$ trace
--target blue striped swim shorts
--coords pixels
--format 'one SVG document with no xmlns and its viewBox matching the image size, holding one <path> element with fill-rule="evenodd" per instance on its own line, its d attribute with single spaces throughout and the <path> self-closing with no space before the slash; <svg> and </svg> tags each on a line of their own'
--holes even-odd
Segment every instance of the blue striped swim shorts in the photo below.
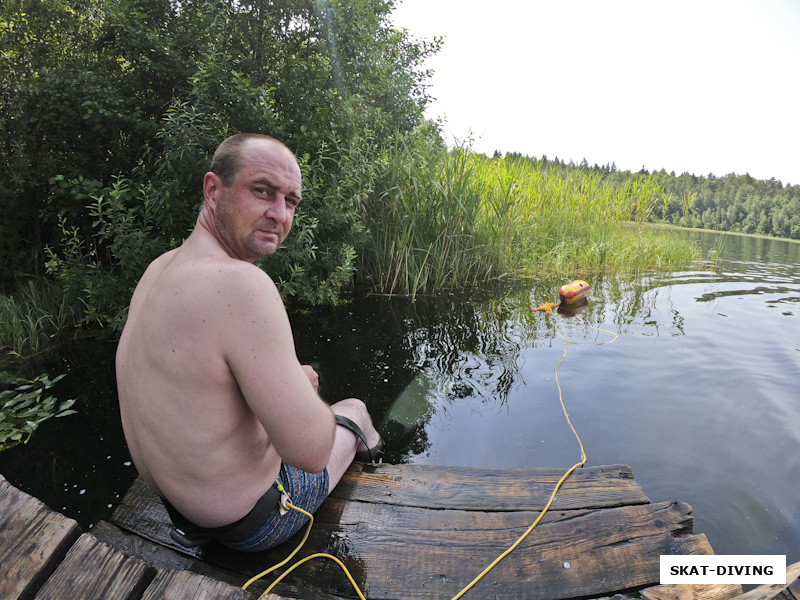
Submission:
<svg viewBox="0 0 800 600">
<path fill-rule="evenodd" d="M 245 532 L 238 540 L 223 539 L 218 540 L 224 545 L 235 550 L 245 552 L 257 552 L 272 548 L 289 539 L 308 522 L 308 517 L 302 513 L 291 509 L 282 515 L 276 506 L 267 516 L 262 525 L 250 532 Z M 283 463 L 278 477 L 290 499 L 291 503 L 313 514 L 327 497 L 329 481 L 327 469 L 315 474 L 300 470 Z"/>
</svg>

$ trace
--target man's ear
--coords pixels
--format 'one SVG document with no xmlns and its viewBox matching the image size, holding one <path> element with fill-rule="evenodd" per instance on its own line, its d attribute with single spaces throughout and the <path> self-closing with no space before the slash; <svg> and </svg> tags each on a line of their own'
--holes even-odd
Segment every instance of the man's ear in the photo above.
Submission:
<svg viewBox="0 0 800 600">
<path fill-rule="evenodd" d="M 222 181 L 214 172 L 209 172 L 205 174 L 203 182 L 203 188 L 205 203 L 211 206 L 211 208 L 215 208 L 218 195 L 222 187 Z"/>
</svg>

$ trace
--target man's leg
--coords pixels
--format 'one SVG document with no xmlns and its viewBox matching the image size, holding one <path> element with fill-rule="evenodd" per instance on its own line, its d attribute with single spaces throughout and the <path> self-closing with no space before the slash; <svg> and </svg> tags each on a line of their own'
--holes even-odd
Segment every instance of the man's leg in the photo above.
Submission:
<svg viewBox="0 0 800 600">
<path fill-rule="evenodd" d="M 333 450 L 327 466 L 329 478 L 329 490 L 333 489 L 339 481 L 354 459 L 356 451 L 365 450 L 363 442 L 351 431 L 345 427 L 337 426 Z M 363 431 L 370 448 L 374 447 L 378 442 L 380 437 L 372 422 L 370 415 L 362 401 L 354 398 L 350 398 L 336 403 L 330 406 L 335 414 L 344 416 L 355 422 Z"/>
<path fill-rule="evenodd" d="M 318 392 L 320 382 L 319 381 L 320 377 L 318 372 L 310 365 L 301 365 L 302 368 L 306 375 L 309 379 L 313 387 L 315 392 Z"/>
</svg>

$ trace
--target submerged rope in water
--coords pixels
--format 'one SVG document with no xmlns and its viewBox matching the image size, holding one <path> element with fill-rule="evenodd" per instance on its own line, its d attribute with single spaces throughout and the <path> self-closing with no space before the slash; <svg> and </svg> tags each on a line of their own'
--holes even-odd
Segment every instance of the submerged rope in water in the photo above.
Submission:
<svg viewBox="0 0 800 600">
<path fill-rule="evenodd" d="M 559 399 L 566 420 L 579 445 L 581 453 L 581 460 L 568 469 L 556 484 L 546 504 L 536 519 L 524 533 L 507 549 L 495 559 L 478 575 L 458 593 L 451 600 L 457 600 L 463 596 L 499 563 L 519 546 L 536 527 L 549 509 L 554 501 L 558 491 L 569 476 L 578 468 L 584 466 L 587 461 L 587 457 L 581 440 L 569 417 L 563 398 L 563 394 L 558 375 L 558 370 L 566 358 L 568 343 L 576 343 L 568 340 L 556 320 L 556 328 L 564 341 L 564 351 L 554 370 Z M 326 553 L 316 553 L 302 559 L 294 564 L 277 578 L 263 593 L 259 598 L 266 596 L 276 585 L 298 567 L 306 562 L 316 558 L 327 558 L 336 562 L 343 571 L 361 600 L 367 600 L 348 570 L 341 560 L 334 556 Z M 309 522 L 305 535 L 295 550 L 284 560 L 250 579 L 241 589 L 247 589 L 252 583 L 288 563 L 304 545 L 309 535 L 313 522 L 313 515 L 287 501 L 285 506 L 309 516 Z M 588 326 L 595 330 L 611 334 L 614 338 L 608 342 L 598 342 L 594 345 L 601 345 L 614 342 L 618 337 L 614 332 L 595 327 Z"/>
</svg>

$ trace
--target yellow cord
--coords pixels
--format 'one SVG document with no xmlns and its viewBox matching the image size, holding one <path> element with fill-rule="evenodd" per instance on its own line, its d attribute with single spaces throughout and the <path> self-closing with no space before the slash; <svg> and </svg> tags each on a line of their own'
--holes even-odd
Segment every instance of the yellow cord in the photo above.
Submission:
<svg viewBox="0 0 800 600">
<path fill-rule="evenodd" d="M 336 557 L 329 554 L 321 553 L 317 553 L 304 558 L 298 561 L 283 573 L 263 592 L 259 598 L 266 596 L 276 585 L 295 569 L 304 563 L 315 558 L 328 558 L 337 563 L 344 572 L 361 600 L 366 600 L 366 599 L 348 570 L 341 560 Z M 292 504 L 289 500 L 284 503 L 287 507 L 302 513 L 310 518 L 304 537 L 292 553 L 285 559 L 279 563 L 255 576 L 246 582 L 242 587 L 244 591 L 253 583 L 289 562 L 303 546 L 309 536 L 313 524 L 314 518 L 312 514 L 301 508 Z"/>
<path fill-rule="evenodd" d="M 556 484 L 545 506 L 536 519 L 524 533 L 506 550 L 490 563 L 487 567 L 456 595 L 451 600 L 457 600 L 473 587 L 501 561 L 520 545 L 539 523 L 551 506 L 561 486 L 572 473 L 587 462 L 587 457 L 582 442 L 569 417 L 563 398 L 563 394 L 558 375 L 558 369 L 566 358 L 568 341 L 556 320 L 556 327 L 564 341 L 564 351 L 554 370 L 561 406 L 567 422 L 579 445 L 581 452 L 581 460 L 568 469 Z M 276 585 L 295 569 L 306 562 L 316 558 L 327 558 L 336 562 L 343 571 L 361 600 L 367 600 L 346 567 L 341 560 L 334 556 L 326 553 L 316 553 L 302 559 L 294 564 L 277 578 L 263 593 L 259 598 L 266 596 Z M 246 590 L 252 583 L 288 563 L 304 545 L 310 533 L 314 519 L 312 514 L 286 500 L 286 507 L 299 511 L 309 517 L 309 522 L 304 536 L 300 543 L 286 559 L 250 579 L 242 588 Z M 599 342 L 595 345 L 614 342 L 617 338 L 617 334 L 607 330 L 590 326 L 589 327 L 615 336 L 610 342 Z"/>
<path fill-rule="evenodd" d="M 245 591 L 251 584 L 286 564 L 296 555 L 305 543 L 310 533 L 311 527 L 313 524 L 313 516 L 301 508 L 295 506 L 288 501 L 285 502 L 287 507 L 303 513 L 310 517 L 309 523 L 304 536 L 300 543 L 291 553 L 286 559 L 264 571 L 256 575 L 246 582 L 241 588 Z"/>
</svg>

